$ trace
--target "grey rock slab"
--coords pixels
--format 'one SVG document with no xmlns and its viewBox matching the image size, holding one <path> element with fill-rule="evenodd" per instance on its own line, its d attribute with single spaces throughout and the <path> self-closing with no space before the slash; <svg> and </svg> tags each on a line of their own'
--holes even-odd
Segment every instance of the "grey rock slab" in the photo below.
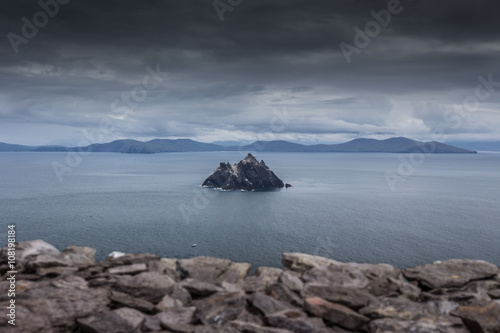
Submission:
<svg viewBox="0 0 500 333">
<path fill-rule="evenodd" d="M 444 319 L 431 319 L 425 318 L 415 321 L 403 321 L 392 318 L 384 318 L 371 321 L 369 324 L 369 331 L 372 333 L 385 333 L 404 332 L 427 333 L 470 333 L 462 324 L 458 324 Z"/>
<path fill-rule="evenodd" d="M 82 278 L 77 276 L 71 275 L 65 275 L 67 276 L 62 276 L 55 279 L 50 280 L 50 285 L 61 289 L 78 289 L 83 290 L 88 289 L 88 282 Z"/>
<path fill-rule="evenodd" d="M 388 295 L 393 290 L 397 293 L 406 297 L 412 300 L 418 300 L 420 297 L 422 292 L 420 288 L 413 284 L 408 282 L 402 275 L 397 278 L 390 277 L 387 279 L 390 284 L 387 290 L 387 294 L 383 292 L 376 296 Z"/>
<path fill-rule="evenodd" d="M 252 276 L 255 276 L 263 279 L 267 281 L 271 284 L 277 283 L 279 279 L 279 278 L 283 272 L 283 270 L 278 268 L 272 267 L 258 267 L 255 271 Z"/>
<path fill-rule="evenodd" d="M 222 288 L 210 283 L 204 282 L 190 278 L 187 278 L 176 284 L 189 292 L 191 296 L 208 296 L 215 293 L 224 290 Z"/>
<path fill-rule="evenodd" d="M 184 306 L 188 305 L 191 302 L 192 298 L 190 294 L 187 290 L 177 284 L 172 287 L 172 290 L 170 296 L 174 299 L 179 300 L 183 305 Z"/>
<path fill-rule="evenodd" d="M 375 296 L 389 295 L 396 292 L 415 298 L 419 296 L 419 289 L 411 285 L 401 278 L 401 271 L 388 264 L 370 264 L 344 263 L 322 257 L 296 253 L 284 253 L 282 259 L 285 269 L 301 273 L 304 272 L 302 278 L 303 282 L 318 283 L 326 285 L 333 284 L 360 289 L 367 289 L 368 292 Z"/>
<path fill-rule="evenodd" d="M 226 271 L 219 276 L 217 280 L 217 284 L 222 284 L 223 282 L 235 284 L 242 280 L 242 279 L 246 277 L 251 269 L 251 263 L 238 263 L 232 262 L 229 266 Z"/>
<path fill-rule="evenodd" d="M 450 301 L 445 298 L 440 298 L 442 299 L 437 299 L 430 301 L 425 302 L 425 305 L 427 309 L 427 313 L 430 313 L 432 318 L 432 314 L 436 315 L 437 316 L 448 315 L 455 309 L 459 306 L 459 304 L 455 302 Z M 457 318 L 453 317 L 451 317 L 455 319 Z"/>
<path fill-rule="evenodd" d="M 165 295 L 161 301 L 157 304 L 156 303 L 155 309 L 160 312 L 164 311 L 168 311 L 169 309 L 183 307 L 184 305 L 180 300 L 173 298 L 169 295 Z"/>
<path fill-rule="evenodd" d="M 285 329 L 275 328 L 262 326 L 257 324 L 243 321 L 236 320 L 229 323 L 229 327 L 230 327 L 234 329 L 238 331 L 236 332 L 257 333 L 293 333 L 292 331 Z"/>
<path fill-rule="evenodd" d="M 16 247 L 16 258 L 18 262 L 23 262 L 28 259 L 33 258 L 39 255 L 44 255 L 56 257 L 61 253 L 58 249 L 51 245 L 41 240 L 33 240 L 31 241 L 19 242 Z"/>
<path fill-rule="evenodd" d="M 468 284 L 464 287 L 464 290 L 476 292 L 489 291 L 489 290 L 500 289 L 500 282 L 498 282 L 494 280 L 482 280 L 478 281 L 473 281 Z"/>
<path fill-rule="evenodd" d="M 161 258 L 160 261 L 164 266 L 166 268 L 173 271 L 177 271 L 178 259 L 172 258 Z"/>
<path fill-rule="evenodd" d="M 410 280 L 417 280 L 423 285 L 431 289 L 442 288 L 458 288 L 462 287 L 470 281 L 488 278 L 495 276 L 499 270 L 497 266 L 482 260 L 464 260 L 453 259 L 445 261 L 433 263 L 403 270 L 403 274 Z"/>
<path fill-rule="evenodd" d="M 264 323 L 261 317 L 256 314 L 252 313 L 251 313 L 245 309 L 242 310 L 242 311 L 235 320 L 245 322 L 252 323 L 258 325 L 263 325 Z"/>
<path fill-rule="evenodd" d="M 364 289 L 368 287 L 370 282 L 363 273 L 356 268 L 345 265 L 330 265 L 323 267 L 313 268 L 307 271 L 302 275 L 302 279 L 305 283 L 309 283 L 347 287 L 359 289 Z"/>
<path fill-rule="evenodd" d="M 266 288 L 265 293 L 270 296 L 276 299 L 293 305 L 298 307 L 302 307 L 304 302 L 301 297 L 292 291 L 282 284 L 276 283 Z"/>
<path fill-rule="evenodd" d="M 87 267 L 95 264 L 95 259 L 96 249 L 88 247 L 74 246 L 68 246 L 58 257 L 65 262 L 74 267 L 82 268 L 83 267 Z"/>
<path fill-rule="evenodd" d="M 177 270 L 177 259 L 169 258 L 162 258 L 158 261 L 152 260 L 147 263 L 148 270 L 152 272 L 156 272 L 168 275 L 177 282 L 181 280 L 180 275 Z"/>
<path fill-rule="evenodd" d="M 86 318 L 78 319 L 77 321 L 79 328 L 81 328 L 83 332 L 88 333 L 136 333 L 140 332 L 143 323 L 145 319 L 145 315 L 136 310 L 128 308 L 121 308 L 116 310 L 102 312 L 96 315 Z"/>
<path fill-rule="evenodd" d="M 25 267 L 26 265 L 26 272 L 34 272 L 41 268 L 58 267 L 64 266 L 68 266 L 68 264 L 62 260 L 56 257 L 48 255 L 42 254 L 41 254 L 32 259 L 30 259 L 26 262 Z"/>
<path fill-rule="evenodd" d="M 297 253 L 283 253 L 282 258 L 282 262 L 284 267 L 289 270 L 294 271 L 301 273 L 314 268 L 318 268 L 327 266 L 331 264 L 340 264 L 342 263 L 333 260 L 318 256 L 311 255 L 307 254 Z"/>
<path fill-rule="evenodd" d="M 369 323 L 369 332 L 374 333 L 384 333 L 405 332 L 410 332 L 409 327 L 415 322 L 411 321 L 403 321 L 392 318 L 383 318 L 374 320 Z"/>
<path fill-rule="evenodd" d="M 488 302 L 490 303 L 476 304 L 461 306 L 451 312 L 452 315 L 461 318 L 464 323 L 471 332 L 490 333 L 496 333 L 500 332 L 500 304 L 496 302 Z"/>
<path fill-rule="evenodd" d="M 475 292 L 459 291 L 449 292 L 442 296 L 442 298 L 446 298 L 448 301 L 459 303 L 460 305 L 464 305 L 474 303 L 486 302 L 491 300 L 491 299 L 485 289 L 483 292 L 479 293 Z"/>
<path fill-rule="evenodd" d="M 126 307 L 135 309 L 142 312 L 149 313 L 153 312 L 155 306 L 151 303 L 145 300 L 138 298 L 132 296 L 127 294 L 115 291 L 111 291 L 109 297 L 112 303 L 121 307 Z"/>
<path fill-rule="evenodd" d="M 146 264 L 142 263 L 138 263 L 138 264 L 125 265 L 112 267 L 107 270 L 107 273 L 112 274 L 127 274 L 132 275 L 137 274 L 143 272 L 147 270 L 147 268 Z"/>
<path fill-rule="evenodd" d="M 155 303 L 159 301 L 172 290 L 172 288 L 175 283 L 173 279 L 166 275 L 153 272 L 145 272 L 132 276 L 124 275 L 116 276 L 116 279 L 112 286 L 113 289 L 122 292 L 129 294 L 135 297 L 143 299 L 152 303 Z"/>
<path fill-rule="evenodd" d="M 302 298 L 320 297 L 328 301 L 346 306 L 353 309 L 358 309 L 367 305 L 368 303 L 377 300 L 374 296 L 365 291 L 359 289 L 353 288 L 328 285 L 327 286 L 319 284 L 306 284 L 302 291 Z"/>
<path fill-rule="evenodd" d="M 500 289 L 493 289 L 488 291 L 488 295 L 493 299 L 500 299 Z"/>
<path fill-rule="evenodd" d="M 300 274 L 292 271 L 283 271 L 279 278 L 280 282 L 291 290 L 300 294 L 301 291 L 304 286 L 304 284 L 300 278 Z"/>
<path fill-rule="evenodd" d="M 103 274 L 99 274 L 90 278 L 86 278 L 90 287 L 104 287 L 115 288 L 117 282 L 120 278 L 121 277 L 117 275 Z"/>
<path fill-rule="evenodd" d="M 75 274 L 83 278 L 87 279 L 91 279 L 99 276 L 104 272 L 105 268 L 99 265 L 93 265 L 95 266 L 90 266 L 86 268 L 80 270 Z"/>
<path fill-rule="evenodd" d="M 222 282 L 221 284 L 220 282 L 220 287 L 225 290 L 228 291 L 234 292 L 235 291 L 244 291 L 240 283 L 236 284 L 226 282 Z"/>
<path fill-rule="evenodd" d="M 355 331 L 347 330 L 339 326 L 335 325 L 330 325 L 332 326 L 328 326 L 328 328 L 327 328 L 329 333 L 352 333 L 356 332 L 358 333 L 362 331 Z"/>
<path fill-rule="evenodd" d="M 247 277 L 238 283 L 244 291 L 248 292 L 252 292 L 261 291 L 265 289 L 269 286 L 278 283 L 283 270 L 278 268 L 270 267 L 258 267 L 252 276 Z"/>
<path fill-rule="evenodd" d="M 368 285 L 366 289 L 373 295 L 378 297 L 395 293 L 408 293 L 413 296 L 419 293 L 419 289 L 410 285 L 401 275 L 401 271 L 388 264 L 367 264 L 347 263 L 345 265 L 362 273 L 368 280 Z"/>
<path fill-rule="evenodd" d="M 163 331 L 166 332 L 185 333 L 191 333 L 195 331 L 195 327 L 194 325 L 186 324 L 163 324 L 165 325 L 161 325 L 169 331 Z"/>
<path fill-rule="evenodd" d="M 241 289 L 248 293 L 253 293 L 259 291 L 263 291 L 269 284 L 264 281 L 260 278 L 254 276 L 250 276 L 241 281 L 238 285 Z"/>
<path fill-rule="evenodd" d="M 324 319 L 334 324 L 336 324 L 344 328 L 351 330 L 356 330 L 361 328 L 369 322 L 368 318 L 361 315 L 351 309 L 339 304 L 329 302 L 319 297 L 314 297 L 305 299 L 305 307 L 306 311 L 313 315 Z"/>
<path fill-rule="evenodd" d="M 178 260 L 179 268 L 184 275 L 188 278 L 196 279 L 207 283 L 216 284 L 219 278 L 229 267 L 231 263 L 230 260 L 208 257 L 201 256 L 196 258 Z"/>
<path fill-rule="evenodd" d="M 199 300 L 192 301 L 192 305 L 196 307 L 197 310 L 195 315 L 198 320 L 205 324 L 212 325 L 210 324 L 223 325 L 229 321 L 236 319 L 246 306 L 246 295 L 242 292 L 220 292 Z"/>
<path fill-rule="evenodd" d="M 42 332 L 43 329 L 50 328 L 52 324 L 49 318 L 42 316 L 32 315 L 34 314 L 33 310 L 23 305 L 16 304 L 16 322 L 15 320 L 16 325 L 14 326 L 8 323 L 8 320 L 12 320 L 7 316 L 7 310 L 0 318 L 0 331 L 3 333 L 13 333 L 24 332 L 29 333 Z M 10 304 L 8 300 L 0 303 L 0 307 L 5 310 Z"/>
<path fill-rule="evenodd" d="M 196 309 L 195 307 L 181 307 L 179 308 L 173 308 L 163 312 L 157 314 L 156 316 L 160 321 L 161 326 L 168 329 L 176 325 L 188 325 L 192 324 L 194 320 L 194 316 Z"/>
<path fill-rule="evenodd" d="M 384 317 L 395 318 L 401 320 L 414 320 L 423 317 L 432 317 L 436 315 L 433 311 L 434 308 L 421 303 L 415 302 L 403 297 L 393 298 L 385 297 L 381 297 L 360 310 L 359 313 L 370 318 L 386 318 Z"/>
<path fill-rule="evenodd" d="M 49 267 L 45 268 L 38 268 L 36 273 L 40 276 L 54 277 L 56 276 L 71 275 L 77 272 L 79 268 L 73 267 Z"/>
<path fill-rule="evenodd" d="M 249 302 L 263 314 L 268 315 L 285 310 L 295 308 L 289 303 L 283 302 L 276 299 L 270 296 L 268 296 L 260 292 L 257 292 L 249 296 Z"/>
<path fill-rule="evenodd" d="M 195 328 L 194 333 L 239 333 L 242 331 L 237 331 L 236 329 L 232 328 L 227 325 L 218 326 L 216 325 L 196 325 Z"/>
<path fill-rule="evenodd" d="M 160 323 L 160 321 L 156 314 L 152 316 L 145 316 L 145 321 L 143 322 L 142 329 L 145 332 L 155 332 L 162 331 L 162 327 Z"/>
<path fill-rule="evenodd" d="M 296 333 L 307 333 L 326 332 L 328 331 L 322 319 L 309 317 L 302 311 L 298 309 L 290 309 L 274 313 L 265 317 L 265 322 L 270 326 L 278 328 L 286 329 Z"/>
<path fill-rule="evenodd" d="M 41 284 L 34 281 L 24 280 L 19 280 L 17 276 L 16 277 L 16 283 L 15 287 L 16 291 L 16 296 L 23 293 L 25 291 L 29 289 L 36 288 L 40 288 Z M 10 299 L 7 294 L 11 288 L 11 284 L 7 279 L 6 281 L 7 276 L 4 276 L 5 280 L 1 281 L 0 282 L 0 300 Z"/>
<path fill-rule="evenodd" d="M 75 319 L 88 316 L 103 311 L 107 310 L 107 305 L 110 301 L 107 297 L 107 290 L 102 289 L 60 288 L 50 286 L 41 288 L 34 288 L 27 290 L 16 298 L 16 328 L 20 332 L 36 332 L 45 330 L 52 327 L 71 327 L 74 323 Z M 0 322 L 0 326 L 3 325 L 2 321 L 8 317 L 1 315 Z M 2 308 L 6 308 L 6 304 L 1 304 Z"/>
</svg>

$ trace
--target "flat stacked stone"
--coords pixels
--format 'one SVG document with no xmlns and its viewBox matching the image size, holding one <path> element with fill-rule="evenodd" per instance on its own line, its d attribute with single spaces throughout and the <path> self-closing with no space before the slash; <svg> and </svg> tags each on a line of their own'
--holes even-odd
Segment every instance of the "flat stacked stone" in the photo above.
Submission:
<svg viewBox="0 0 500 333">
<path fill-rule="evenodd" d="M 210 257 L 198 257 L 186 259 L 161 258 L 151 254 L 126 254 L 114 255 L 101 262 L 94 261 L 95 250 L 87 247 L 69 247 L 62 252 L 41 240 L 17 243 L 16 306 L 16 326 L 9 325 L 7 316 L 0 316 L 0 332 L 89 332 L 96 333 L 141 332 L 252 332 L 256 333 L 333 332 L 471 332 L 500 333 L 500 282 L 499 267 L 481 260 L 449 260 L 401 270 L 385 264 L 368 264 L 344 263 L 329 259 L 300 253 L 283 253 L 283 268 L 259 267 L 249 276 L 251 264 Z M 6 248 L 0 251 L 0 307 L 6 309 L 10 303 Z"/>
</svg>

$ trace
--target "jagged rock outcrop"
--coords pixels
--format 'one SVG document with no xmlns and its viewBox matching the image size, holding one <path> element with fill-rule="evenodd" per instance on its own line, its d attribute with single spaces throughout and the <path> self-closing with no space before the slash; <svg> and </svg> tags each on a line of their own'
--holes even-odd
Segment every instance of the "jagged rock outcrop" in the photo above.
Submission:
<svg viewBox="0 0 500 333">
<path fill-rule="evenodd" d="M 100 263 L 94 260 L 95 250 L 87 247 L 70 247 L 62 252 L 42 241 L 17 242 L 16 266 L 15 327 L 8 323 L 7 310 L 0 318 L 0 333 L 65 332 L 117 333 L 124 332 L 249 333 L 340 333 L 357 332 L 380 333 L 404 332 L 427 333 L 500 333 L 500 267 L 478 260 L 449 260 L 402 270 L 383 264 L 344 263 L 316 256 L 297 253 L 284 253 L 282 259 L 284 268 L 260 267 L 249 276 L 250 264 L 209 257 L 198 257 L 186 259 L 161 258 L 151 254 L 128 254 L 110 257 Z M 8 294 L 11 284 L 6 247 L 0 253 L 0 308 L 6 310 L 11 303 Z"/>
<path fill-rule="evenodd" d="M 250 152 L 246 157 L 237 164 L 231 165 L 229 163 L 220 163 L 219 167 L 204 181 L 203 186 L 219 188 L 226 190 L 232 190 L 236 189 L 249 190 L 261 189 L 280 188 L 284 187 L 284 183 L 269 168 L 263 161 L 259 162 L 257 160 Z"/>
</svg>

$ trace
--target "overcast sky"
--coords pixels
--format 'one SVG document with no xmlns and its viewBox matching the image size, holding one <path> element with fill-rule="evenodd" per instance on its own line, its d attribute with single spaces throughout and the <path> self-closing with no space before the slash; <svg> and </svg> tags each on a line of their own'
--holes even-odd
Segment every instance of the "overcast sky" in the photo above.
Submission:
<svg viewBox="0 0 500 333">
<path fill-rule="evenodd" d="M 404 136 L 421 140 L 500 140 L 500 1 L 426 0 L 377 1 L 371 0 L 220 0 L 214 1 L 186 0 L 114 0 L 60 0 L 56 9 L 54 0 L 47 0 L 46 14 L 36 1 L 17 0 L 4 3 L 0 12 L 0 27 L 3 34 L 0 55 L 0 142 L 27 144 L 76 144 L 80 142 L 106 142 L 115 139 L 189 138 L 206 142 L 221 140 L 261 140 L 282 139 L 301 142 L 337 143 L 360 137 L 381 138 Z M 378 13 L 378 22 L 372 13 Z"/>
</svg>

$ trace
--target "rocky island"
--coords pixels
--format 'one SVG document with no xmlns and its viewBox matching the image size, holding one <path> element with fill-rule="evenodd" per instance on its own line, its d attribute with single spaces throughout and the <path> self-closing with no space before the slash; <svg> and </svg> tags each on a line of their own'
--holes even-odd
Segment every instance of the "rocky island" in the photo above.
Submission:
<svg viewBox="0 0 500 333">
<path fill-rule="evenodd" d="M 246 157 L 237 164 L 231 165 L 229 163 L 220 163 L 219 167 L 203 182 L 202 186 L 218 188 L 225 190 L 234 190 L 236 189 L 247 190 L 281 188 L 285 187 L 283 181 L 276 176 L 263 161 L 259 162 L 257 160 L 250 152 Z"/>
<path fill-rule="evenodd" d="M 400 270 L 387 264 L 369 264 L 347 263 L 301 253 L 284 253 L 282 257 L 283 268 L 271 267 L 259 267 L 250 275 L 251 265 L 213 257 L 197 257 L 186 259 L 162 258 L 152 254 L 132 254 L 114 253 L 104 261 L 96 262 L 94 256 L 97 250 L 87 247 L 71 246 L 62 251 L 40 240 L 16 243 L 16 273 L 9 272 L 7 246 L 0 250 L 0 273 L 2 277 L 0 303 L 3 313 L 0 317 L 0 331 L 5 333 L 58 332 L 123 333 L 127 332 L 244 333 L 338 333 L 358 332 L 381 333 L 404 332 L 427 333 L 496 333 L 500 332 L 500 270 L 496 265 L 480 260 L 449 260 Z M 15 289 L 15 299 L 9 296 L 9 289 Z"/>
</svg>

